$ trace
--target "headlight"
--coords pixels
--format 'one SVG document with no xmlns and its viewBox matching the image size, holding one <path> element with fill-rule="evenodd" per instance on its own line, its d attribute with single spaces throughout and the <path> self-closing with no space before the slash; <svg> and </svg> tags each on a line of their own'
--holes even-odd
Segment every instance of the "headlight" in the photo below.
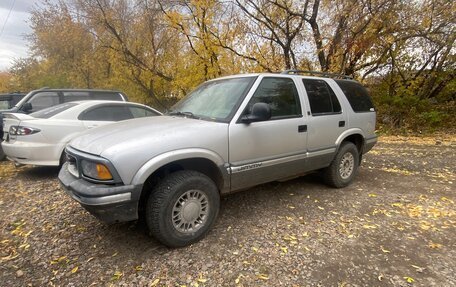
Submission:
<svg viewBox="0 0 456 287">
<path fill-rule="evenodd" d="M 111 173 L 107 167 L 103 164 L 84 160 L 81 161 L 82 172 L 84 176 L 95 179 L 100 180 L 112 180 L 113 178 Z"/>
</svg>

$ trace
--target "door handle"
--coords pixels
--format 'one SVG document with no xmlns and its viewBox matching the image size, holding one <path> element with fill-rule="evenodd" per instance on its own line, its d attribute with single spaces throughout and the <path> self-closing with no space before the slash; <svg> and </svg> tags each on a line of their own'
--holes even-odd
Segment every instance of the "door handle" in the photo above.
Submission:
<svg viewBox="0 0 456 287">
<path fill-rule="evenodd" d="M 339 127 L 345 127 L 345 121 L 339 121 Z"/>
<path fill-rule="evenodd" d="M 298 127 L 298 131 L 299 133 L 303 132 L 307 132 L 307 125 L 299 125 Z"/>
</svg>

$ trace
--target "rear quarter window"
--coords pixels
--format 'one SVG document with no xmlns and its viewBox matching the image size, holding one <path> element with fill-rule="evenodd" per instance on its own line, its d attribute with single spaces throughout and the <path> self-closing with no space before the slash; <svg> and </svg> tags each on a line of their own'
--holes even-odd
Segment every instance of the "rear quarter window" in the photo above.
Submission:
<svg viewBox="0 0 456 287">
<path fill-rule="evenodd" d="M 336 80 L 336 82 L 342 90 L 349 102 L 354 112 L 371 112 L 375 111 L 373 103 L 367 89 L 359 83 L 354 81 L 340 80 Z"/>
</svg>

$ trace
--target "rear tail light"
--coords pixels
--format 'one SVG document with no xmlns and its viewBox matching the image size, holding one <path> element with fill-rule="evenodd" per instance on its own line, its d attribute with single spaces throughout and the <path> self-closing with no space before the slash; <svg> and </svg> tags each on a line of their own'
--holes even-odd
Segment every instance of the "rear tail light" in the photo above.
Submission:
<svg viewBox="0 0 456 287">
<path fill-rule="evenodd" d="M 9 130 L 9 134 L 12 135 L 29 135 L 34 134 L 40 132 L 40 130 L 35 128 L 20 126 L 11 126 Z"/>
</svg>

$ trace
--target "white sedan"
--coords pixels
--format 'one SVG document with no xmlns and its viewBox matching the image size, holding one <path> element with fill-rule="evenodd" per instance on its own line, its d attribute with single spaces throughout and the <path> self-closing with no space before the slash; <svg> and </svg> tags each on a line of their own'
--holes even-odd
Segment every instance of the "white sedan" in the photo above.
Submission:
<svg viewBox="0 0 456 287">
<path fill-rule="evenodd" d="M 45 166 L 58 166 L 62 164 L 65 158 L 64 153 L 64 148 L 68 142 L 86 130 L 96 127 L 123 120 L 145 117 L 162 115 L 161 113 L 147 106 L 130 102 L 108 101 L 95 101 L 82 101 L 70 102 L 62 104 L 33 113 L 28 115 L 19 113 L 4 113 L 4 140 L 1 144 L 3 149 L 9 160 L 13 161 L 17 164 L 25 164 Z"/>
</svg>

